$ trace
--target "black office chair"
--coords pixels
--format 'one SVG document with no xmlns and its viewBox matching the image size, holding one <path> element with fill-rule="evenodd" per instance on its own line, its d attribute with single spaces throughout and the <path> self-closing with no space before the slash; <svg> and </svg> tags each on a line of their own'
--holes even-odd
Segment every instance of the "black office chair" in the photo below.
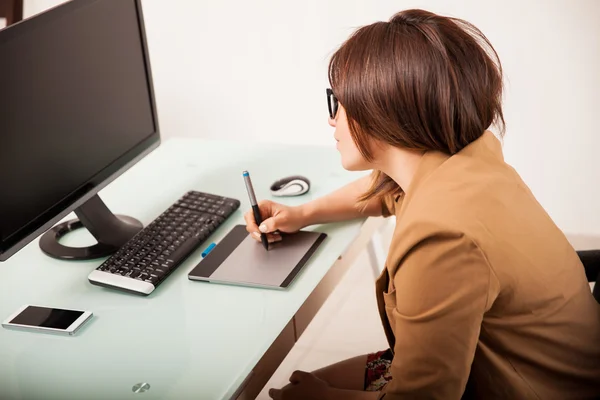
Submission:
<svg viewBox="0 0 600 400">
<path fill-rule="evenodd" d="M 588 282 L 596 282 L 594 286 L 593 293 L 596 300 L 600 303 L 600 284 L 599 280 L 600 276 L 600 250 L 587 250 L 583 251 L 579 251 L 577 252 L 584 266 Z"/>
</svg>

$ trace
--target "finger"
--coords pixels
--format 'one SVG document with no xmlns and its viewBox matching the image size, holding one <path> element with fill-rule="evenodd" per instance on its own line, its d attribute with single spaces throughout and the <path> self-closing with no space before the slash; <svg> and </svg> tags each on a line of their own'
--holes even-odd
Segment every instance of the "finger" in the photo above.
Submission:
<svg viewBox="0 0 600 400">
<path fill-rule="evenodd" d="M 268 234 L 267 235 L 267 239 L 269 243 L 273 243 L 278 242 L 282 240 L 282 238 L 280 234 L 270 233 Z M 252 232 L 251 234 L 252 238 L 259 242 L 261 242 L 262 241 L 260 232 Z"/>
<path fill-rule="evenodd" d="M 268 393 L 270 398 L 276 400 L 281 400 L 282 398 L 282 391 L 277 389 L 270 389 Z"/>
<path fill-rule="evenodd" d="M 272 243 L 281 241 L 282 239 L 281 235 L 274 232 L 275 233 L 271 233 L 267 234 L 267 238 L 269 243 Z M 260 234 L 259 237 L 260 239 Z"/>
<path fill-rule="evenodd" d="M 259 231 L 260 231 L 264 233 L 272 233 L 278 230 L 279 229 L 278 225 L 280 224 L 280 219 L 282 218 L 276 217 L 271 217 L 264 220 L 259 227 Z"/>
<path fill-rule="evenodd" d="M 250 233 L 252 238 L 257 241 L 260 242 L 261 240 L 261 236 L 259 230 L 258 232 L 258 227 L 255 222 L 254 216 L 252 211 L 248 211 L 244 216 L 244 218 L 246 222 L 246 230 Z"/>
<path fill-rule="evenodd" d="M 252 209 L 244 214 L 244 219 L 246 223 L 246 229 L 249 233 L 256 232 L 258 231 L 258 227 L 255 221 Z"/>
<path fill-rule="evenodd" d="M 300 383 L 305 380 L 309 373 L 302 371 L 296 370 L 298 371 L 294 371 L 290 377 L 290 382 L 295 384 Z"/>
</svg>

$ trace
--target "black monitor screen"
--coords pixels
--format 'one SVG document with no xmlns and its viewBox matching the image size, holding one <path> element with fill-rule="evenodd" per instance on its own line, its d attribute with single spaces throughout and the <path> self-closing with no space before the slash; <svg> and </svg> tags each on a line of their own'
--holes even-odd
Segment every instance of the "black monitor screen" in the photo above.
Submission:
<svg viewBox="0 0 600 400">
<path fill-rule="evenodd" d="M 0 32 L 0 243 L 77 192 L 85 192 L 98 183 L 94 181 L 134 147 L 157 132 L 145 58 L 145 49 L 137 12 L 138 3 L 134 0 L 77 0 L 64 6 L 61 12 L 50 12 Z"/>
</svg>

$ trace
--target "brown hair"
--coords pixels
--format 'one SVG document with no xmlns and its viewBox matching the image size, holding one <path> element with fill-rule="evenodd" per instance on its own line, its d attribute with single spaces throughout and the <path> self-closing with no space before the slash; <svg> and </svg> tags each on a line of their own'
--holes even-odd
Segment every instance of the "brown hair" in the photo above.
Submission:
<svg viewBox="0 0 600 400">
<path fill-rule="evenodd" d="M 329 66 L 329 80 L 334 93 L 346 111 L 350 132 L 363 157 L 369 161 L 373 160 L 373 153 L 369 145 L 371 139 L 398 147 L 420 151 L 436 150 L 452 155 L 480 137 L 495 122 L 503 135 L 505 126 L 502 109 L 502 67 L 497 54 L 489 41 L 479 29 L 464 20 L 437 15 L 427 11 L 414 9 L 398 12 L 387 22 L 377 22 L 359 29 L 333 54 Z M 392 194 L 402 194 L 402 190 L 391 178 L 376 170 L 371 188 L 360 200 Z"/>
</svg>

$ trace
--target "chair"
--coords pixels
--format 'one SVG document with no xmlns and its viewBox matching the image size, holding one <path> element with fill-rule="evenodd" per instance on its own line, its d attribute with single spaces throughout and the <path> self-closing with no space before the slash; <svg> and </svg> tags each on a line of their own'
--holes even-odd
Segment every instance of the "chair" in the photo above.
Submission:
<svg viewBox="0 0 600 400">
<path fill-rule="evenodd" d="M 600 277 L 600 250 L 583 250 L 577 252 L 583 264 L 588 281 L 589 282 L 596 282 L 594 286 L 593 293 L 596 300 L 600 303 L 600 283 L 598 282 Z"/>
</svg>

